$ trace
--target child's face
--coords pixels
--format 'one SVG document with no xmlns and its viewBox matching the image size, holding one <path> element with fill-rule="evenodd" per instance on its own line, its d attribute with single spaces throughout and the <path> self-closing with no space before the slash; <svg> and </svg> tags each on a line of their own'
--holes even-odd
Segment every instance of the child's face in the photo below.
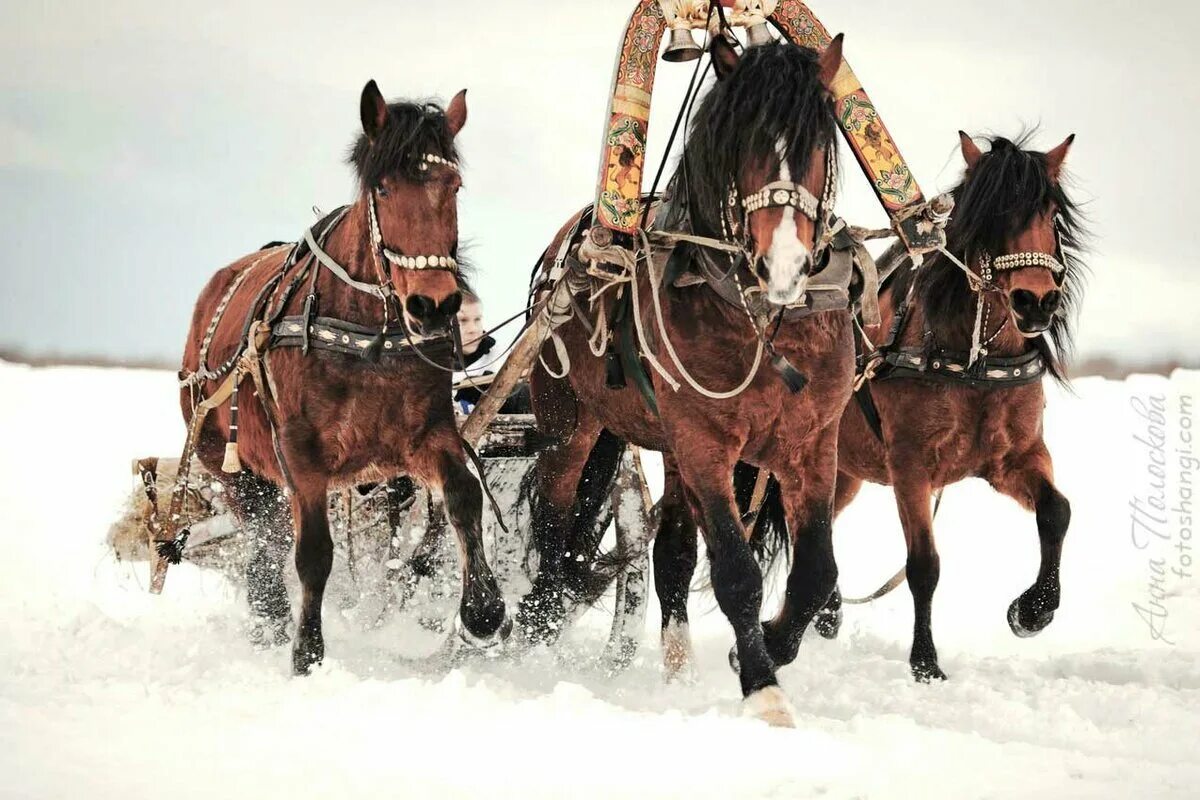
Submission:
<svg viewBox="0 0 1200 800">
<path fill-rule="evenodd" d="M 466 354 L 473 354 L 477 349 L 484 332 L 482 317 L 482 305 L 477 301 L 466 301 L 460 308 L 457 317 L 464 350 Z"/>
</svg>

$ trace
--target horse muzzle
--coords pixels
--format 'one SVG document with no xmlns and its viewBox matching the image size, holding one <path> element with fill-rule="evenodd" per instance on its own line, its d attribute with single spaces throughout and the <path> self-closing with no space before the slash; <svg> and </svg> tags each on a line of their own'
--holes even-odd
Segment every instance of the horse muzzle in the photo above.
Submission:
<svg viewBox="0 0 1200 800">
<path fill-rule="evenodd" d="M 423 336 L 435 336 L 448 333 L 458 311 L 461 306 L 462 296 L 460 292 L 456 292 L 439 303 L 426 295 L 416 294 L 407 296 L 404 307 L 410 328 L 413 332 Z"/>
</svg>

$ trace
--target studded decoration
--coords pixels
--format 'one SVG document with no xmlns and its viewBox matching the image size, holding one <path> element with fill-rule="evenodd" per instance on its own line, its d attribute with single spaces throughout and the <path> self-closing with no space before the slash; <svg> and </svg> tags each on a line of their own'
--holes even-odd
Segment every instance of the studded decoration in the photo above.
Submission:
<svg viewBox="0 0 1200 800">
<path fill-rule="evenodd" d="M 742 207 L 747 214 L 769 207 L 791 207 L 798 210 L 810 219 L 817 219 L 819 201 L 804 187 L 798 184 L 775 182 L 742 199 Z"/>
<path fill-rule="evenodd" d="M 459 169 L 455 163 L 435 154 L 426 153 L 422 157 L 422 161 L 419 167 L 420 171 L 425 171 L 429 169 L 431 165 L 441 165 L 446 167 L 457 173 Z"/>
</svg>

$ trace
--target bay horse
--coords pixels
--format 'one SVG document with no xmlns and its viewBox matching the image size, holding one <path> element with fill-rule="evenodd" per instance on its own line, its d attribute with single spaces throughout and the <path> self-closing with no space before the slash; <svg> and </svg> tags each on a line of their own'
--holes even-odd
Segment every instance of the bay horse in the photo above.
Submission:
<svg viewBox="0 0 1200 800">
<path fill-rule="evenodd" d="M 348 154 L 360 187 L 355 201 L 312 228 L 300 244 L 277 246 L 244 257 L 215 274 L 199 296 L 185 348 L 181 403 L 185 421 L 192 421 L 197 395 L 211 392 L 227 366 L 249 347 L 259 346 L 252 331 L 269 333 L 261 343 L 264 380 L 206 417 L 195 445 L 198 458 L 223 483 L 240 522 L 250 531 L 253 545 L 246 569 L 253 635 L 261 645 L 282 644 L 289 638 L 290 607 L 282 576 L 285 559 L 294 539 L 295 562 L 303 593 L 292 657 L 294 673 L 305 674 L 323 659 L 322 596 L 334 555 L 326 509 L 329 489 L 408 475 L 442 497 L 460 541 L 463 587 L 460 615 L 465 634 L 483 642 L 508 633 L 505 605 L 481 544 L 482 493 L 469 469 L 451 405 L 450 330 L 461 301 L 462 277 L 458 270 L 457 194 L 462 184 L 454 140 L 468 118 L 464 89 L 443 109 L 433 103 L 387 102 L 373 80 L 359 98 L 362 132 Z M 228 442 L 235 437 L 242 469 L 232 474 L 221 471 Z"/>
<path fill-rule="evenodd" d="M 960 131 L 966 174 L 953 191 L 956 212 L 947 228 L 947 248 L 955 259 L 937 253 L 917 269 L 907 260 L 889 276 L 879 297 L 884 319 L 893 318 L 889 341 L 863 347 L 867 376 L 857 400 L 846 407 L 839 430 L 835 516 L 853 500 L 864 481 L 893 486 L 907 547 L 906 574 L 915 610 L 910 666 L 916 681 L 944 680 L 931 630 L 931 604 L 941 569 L 932 527 L 931 496 L 966 477 L 979 477 L 1035 514 L 1042 558 L 1035 582 L 1009 605 L 1007 619 L 1014 635 L 1028 638 L 1049 625 L 1060 602 L 1060 558 L 1071 515 L 1069 500 L 1055 487 L 1052 460 L 1043 438 L 1044 375 L 1066 383 L 1063 364 L 1071 349 L 1073 315 L 1079 299 L 1084 235 L 1078 208 L 1063 188 L 1062 172 L 1074 135 L 1046 153 L 1024 149 L 1024 139 L 993 138 L 986 153 Z M 778 500 L 769 488 L 755 537 L 780 536 Z M 836 636 L 841 614 L 841 595 L 836 589 L 818 617 L 818 630 L 827 637 Z M 752 471 L 739 471 L 736 481 L 744 498 L 755 479 Z M 798 637 L 784 655 L 790 660 L 799 644 Z"/>
<path fill-rule="evenodd" d="M 687 286 L 639 267 L 626 289 L 631 303 L 622 328 L 611 290 L 595 301 L 599 321 L 611 320 L 618 350 L 636 347 L 631 328 L 657 320 L 653 296 L 662 291 L 658 336 L 628 360 L 627 372 L 650 376 L 642 392 L 633 377 L 620 389 L 604 361 L 589 350 L 590 325 L 578 315 L 557 330 L 571 365 L 565 377 L 555 377 L 546 364 L 557 363 L 556 349 L 547 344 L 531 376 L 531 396 L 540 427 L 557 442 L 539 455 L 530 527 L 541 559 L 534 588 L 522 599 L 516 621 L 532 641 L 551 641 L 561 626 L 587 556 L 572 538 L 572 523 L 596 487 L 612 475 L 588 456 L 605 430 L 607 443 L 622 441 L 674 455 L 686 504 L 704 528 L 716 600 L 734 630 L 745 712 L 774 724 L 793 725 L 791 706 L 779 685 L 760 621 L 763 575 L 747 544 L 734 500 L 731 471 L 740 458 L 785 476 L 782 495 L 800 552 L 790 584 L 796 587 L 783 627 L 804 626 L 837 582 L 830 528 L 836 467 L 837 423 L 850 393 L 854 367 L 851 317 L 845 307 L 783 318 L 783 308 L 803 300 L 810 275 L 825 264 L 821 232 L 828 219 L 837 167 L 835 121 L 828 87 L 842 58 L 840 36 L 822 54 L 787 43 L 752 47 L 740 56 L 718 35 L 710 48 L 717 82 L 698 106 L 658 221 L 668 229 L 729 241 L 728 230 L 741 237 L 742 249 L 735 254 L 689 247 L 675 250 L 682 273 L 704 272 L 704 259 L 719 262 L 739 297 L 744 285 L 771 303 L 775 353 L 801 370 L 808 383 L 797 393 L 775 370 L 759 368 L 764 333 L 741 303 L 724 299 L 703 280 Z M 540 262 L 544 275 L 580 223 L 578 214 L 557 235 Z M 781 184 L 791 187 L 775 202 L 757 202 L 766 187 Z M 679 378 L 670 380 L 645 364 L 656 361 Z M 615 467 L 619 446 L 607 446 L 609 466 Z M 575 262 L 571 271 L 580 276 L 586 265 Z M 589 303 L 586 290 L 579 290 L 578 303 Z M 687 637 L 686 624 L 672 634 Z M 740 394 L 727 390 L 745 382 Z"/>
</svg>

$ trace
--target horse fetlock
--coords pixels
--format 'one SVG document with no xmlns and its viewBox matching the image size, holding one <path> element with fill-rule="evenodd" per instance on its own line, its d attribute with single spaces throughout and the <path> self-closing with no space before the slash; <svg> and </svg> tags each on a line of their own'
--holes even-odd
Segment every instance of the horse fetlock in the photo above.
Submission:
<svg viewBox="0 0 1200 800">
<path fill-rule="evenodd" d="M 297 676 L 304 676 L 310 674 L 312 669 L 323 661 L 325 650 L 323 637 L 320 631 L 302 630 L 297 637 L 292 653 L 293 669 L 293 674 Z"/>
<path fill-rule="evenodd" d="M 840 606 L 834 609 L 828 605 L 818 611 L 814 619 L 814 628 L 821 637 L 828 640 L 832 640 L 838 638 L 844 615 L 843 610 Z"/>
<path fill-rule="evenodd" d="M 933 680 L 947 680 L 947 675 L 939 668 L 937 650 L 930 637 L 918 635 L 914 640 L 910 655 L 910 665 L 913 676 L 916 681 L 922 683 L 927 683 Z"/>
<path fill-rule="evenodd" d="M 762 624 L 764 641 L 768 653 L 773 664 L 778 667 L 789 664 L 795 660 L 802 640 L 803 628 L 793 629 L 783 629 L 773 621 L 764 621 Z"/>
<path fill-rule="evenodd" d="M 936 658 L 928 659 L 914 660 L 910 662 L 911 671 L 915 681 L 919 683 L 930 683 L 935 680 L 944 681 L 948 679 L 948 677 L 938 664 Z"/>
<path fill-rule="evenodd" d="M 531 591 L 521 601 L 518 607 L 516 622 L 525 638 L 530 642 L 536 644 L 552 644 L 560 635 L 566 615 L 563 593 L 560 586 L 539 580 Z"/>
</svg>

